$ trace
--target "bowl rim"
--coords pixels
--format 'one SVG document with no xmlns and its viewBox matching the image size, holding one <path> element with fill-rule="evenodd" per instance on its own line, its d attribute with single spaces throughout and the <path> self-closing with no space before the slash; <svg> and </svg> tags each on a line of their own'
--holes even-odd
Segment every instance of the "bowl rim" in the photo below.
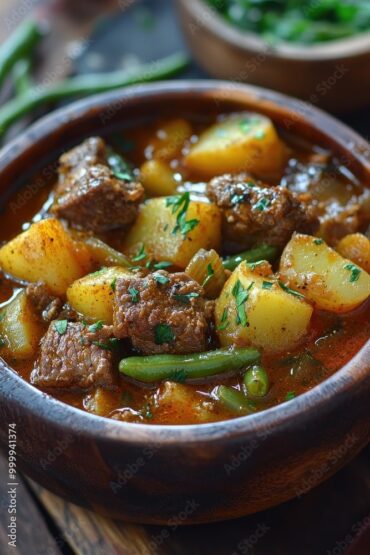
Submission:
<svg viewBox="0 0 370 555">
<path fill-rule="evenodd" d="M 285 41 L 270 44 L 256 33 L 241 30 L 229 23 L 214 9 L 203 0 L 177 0 L 182 9 L 190 13 L 197 23 L 199 28 L 207 28 L 221 39 L 240 49 L 257 54 L 263 54 L 271 57 L 304 62 L 341 61 L 355 56 L 370 55 L 370 31 L 357 34 L 351 37 L 324 42 L 305 45 L 301 45 Z"/>
<path fill-rule="evenodd" d="M 370 339 L 347 364 L 328 378 L 288 403 L 283 403 L 254 414 L 228 420 L 201 424 L 167 425 L 122 422 L 95 415 L 71 406 L 37 389 L 22 378 L 0 358 L 0 391 L 6 388 L 8 398 L 21 403 L 24 409 L 57 427 L 68 427 L 80 434 L 90 435 L 105 440 L 138 444 L 195 444 L 201 442 L 216 442 L 223 438 L 245 438 L 248 434 L 254 437 L 259 433 L 267 433 L 273 428 L 312 418 L 313 413 L 319 414 L 318 408 L 324 405 L 328 406 L 338 397 L 352 389 L 356 389 L 369 378 L 370 364 Z M 306 111 L 304 119 L 307 123 L 310 115 L 320 117 L 322 124 L 328 124 L 330 131 L 325 133 L 328 138 L 335 132 L 335 141 L 340 145 L 340 134 L 360 147 L 358 156 L 370 175 L 370 162 L 361 156 L 362 149 L 368 144 L 362 137 L 331 116 L 314 107 L 280 93 L 258 87 L 215 80 L 181 80 L 133 86 L 79 100 L 52 112 L 31 125 L 21 136 L 14 139 L 0 151 L 0 173 L 37 142 L 45 141 L 64 126 L 92 116 L 101 110 L 117 103 L 142 100 L 159 101 L 164 94 L 178 96 L 189 93 L 196 97 L 208 93 L 207 99 L 211 100 L 226 92 L 235 98 L 235 103 L 242 97 L 260 101 L 262 113 L 264 100 L 273 101 L 276 106 L 289 101 L 289 109 L 292 116 L 304 105 Z"/>
</svg>

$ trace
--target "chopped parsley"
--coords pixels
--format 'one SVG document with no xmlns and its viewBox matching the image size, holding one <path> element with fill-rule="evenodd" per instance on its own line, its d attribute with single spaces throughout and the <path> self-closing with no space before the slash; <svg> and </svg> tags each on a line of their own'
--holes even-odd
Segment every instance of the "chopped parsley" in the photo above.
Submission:
<svg viewBox="0 0 370 555">
<path fill-rule="evenodd" d="M 172 264 L 171 262 L 163 261 L 154 264 L 154 268 L 157 270 L 165 269 L 171 266 L 172 266 Z"/>
<path fill-rule="evenodd" d="M 272 282 L 264 281 L 263 281 L 262 285 L 262 289 L 268 290 L 272 289 L 272 288 L 274 284 Z"/>
<path fill-rule="evenodd" d="M 88 332 L 93 333 L 102 329 L 104 324 L 105 323 L 101 320 L 100 320 L 95 323 L 89 326 L 88 328 Z"/>
<path fill-rule="evenodd" d="M 258 266 L 265 264 L 266 261 L 264 260 L 259 260 L 261 261 L 251 262 L 247 262 L 248 267 L 253 271 Z"/>
<path fill-rule="evenodd" d="M 146 404 L 146 405 L 140 412 L 143 417 L 150 420 L 151 418 L 152 420 L 153 416 L 152 410 L 150 404 Z"/>
<path fill-rule="evenodd" d="M 183 369 L 179 369 L 175 371 L 174 371 L 169 378 L 169 380 L 178 383 L 184 383 L 186 380 L 187 374 L 186 376 L 186 371 Z"/>
<path fill-rule="evenodd" d="M 285 397 L 285 401 L 289 401 L 294 399 L 296 396 L 295 392 L 293 391 L 291 391 L 287 393 Z"/>
<path fill-rule="evenodd" d="M 233 205 L 237 205 L 244 202 L 246 199 L 246 194 L 244 193 L 240 194 L 236 194 L 231 197 L 231 204 Z"/>
<path fill-rule="evenodd" d="M 60 334 L 58 335 L 63 335 L 66 333 L 68 325 L 68 321 L 66 320 L 59 320 L 54 322 L 54 329 Z"/>
<path fill-rule="evenodd" d="M 357 281 L 359 279 L 361 272 L 360 268 L 353 264 L 347 264 L 343 267 L 346 269 L 350 271 L 351 273 L 349 281 L 352 283 Z"/>
<path fill-rule="evenodd" d="M 195 298 L 199 297 L 199 293 L 190 293 L 186 294 L 173 294 L 173 298 L 180 302 L 184 303 L 185 304 L 190 304 L 190 300 L 193 298 Z"/>
<path fill-rule="evenodd" d="M 189 207 L 190 201 L 190 192 L 186 192 L 181 195 L 167 197 L 166 202 L 166 206 L 171 208 L 172 214 L 176 214 L 176 224 L 172 231 L 173 234 L 180 232 L 184 238 L 199 224 L 199 220 L 195 219 L 190 220 L 186 220 L 187 212 Z"/>
<path fill-rule="evenodd" d="M 144 245 L 142 245 L 135 256 L 135 257 L 132 258 L 132 261 L 137 262 L 141 261 L 147 258 L 147 253 L 146 253 Z"/>
<path fill-rule="evenodd" d="M 92 277 L 99 276 L 103 274 L 108 271 L 109 268 L 108 267 L 104 267 L 99 270 L 90 274 L 88 274 Z"/>
<path fill-rule="evenodd" d="M 323 244 L 324 240 L 323 242 L 323 239 L 317 238 L 318 239 L 314 239 L 314 241 L 313 241 L 315 245 L 319 245 Z"/>
<path fill-rule="evenodd" d="M 246 312 L 245 307 L 245 302 L 248 300 L 250 291 L 255 283 L 251 281 L 251 283 L 246 290 L 238 279 L 232 290 L 232 295 L 234 296 L 236 304 L 237 316 L 236 323 L 241 325 L 244 327 L 248 325 L 248 321 Z"/>
<path fill-rule="evenodd" d="M 286 292 L 290 294 L 299 298 L 303 299 L 306 297 L 300 293 L 290 288 L 281 281 L 279 280 L 278 282 L 280 287 Z"/>
<path fill-rule="evenodd" d="M 92 342 L 92 344 L 104 350 L 110 351 L 112 350 L 118 345 L 119 341 L 117 338 L 109 338 L 107 342 L 95 341 Z"/>
<path fill-rule="evenodd" d="M 6 315 L 6 311 L 5 311 L 1 313 L 0 316 L 0 322 L 3 321 Z"/>
<path fill-rule="evenodd" d="M 162 285 L 169 283 L 169 278 L 160 274 L 154 274 L 153 276 L 156 282 Z"/>
<path fill-rule="evenodd" d="M 207 275 L 202 284 L 203 287 L 205 287 L 209 282 L 212 278 L 214 276 L 215 272 L 213 268 L 211 263 L 210 262 L 207 266 Z"/>
<path fill-rule="evenodd" d="M 174 341 L 176 338 L 174 333 L 170 325 L 166 324 L 157 324 L 154 329 L 155 341 L 156 345 L 161 345 L 165 343 L 169 343 Z"/>
<path fill-rule="evenodd" d="M 221 331 L 226 329 L 229 325 L 230 323 L 228 320 L 228 311 L 226 307 L 223 311 L 220 322 L 222 323 L 218 326 L 217 325 L 217 330 Z"/>
<path fill-rule="evenodd" d="M 261 197 L 263 198 L 260 198 L 256 204 L 255 203 L 254 209 L 262 212 L 263 211 L 271 204 L 271 200 L 265 197 Z"/>
<path fill-rule="evenodd" d="M 117 280 L 116 276 L 112 281 L 110 285 L 110 287 L 112 291 L 116 291 L 116 286 Z"/>
<path fill-rule="evenodd" d="M 132 166 L 128 162 L 124 160 L 122 156 L 111 151 L 108 156 L 108 164 L 110 167 L 112 172 L 116 178 L 125 181 L 130 182 L 135 179 Z"/>
<path fill-rule="evenodd" d="M 134 303 L 138 303 L 140 299 L 140 295 L 138 290 L 134 287 L 130 287 L 129 286 L 128 291 L 131 297 L 132 302 Z"/>
</svg>

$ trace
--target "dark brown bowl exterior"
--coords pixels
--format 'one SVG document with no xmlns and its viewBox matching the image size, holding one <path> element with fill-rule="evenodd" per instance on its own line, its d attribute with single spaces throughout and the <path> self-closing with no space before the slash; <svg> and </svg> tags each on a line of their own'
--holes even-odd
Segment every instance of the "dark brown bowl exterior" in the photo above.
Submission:
<svg viewBox="0 0 370 555">
<path fill-rule="evenodd" d="M 94 416 L 70 407 L 35 389 L 20 378 L 3 362 L 0 366 L 0 442 L 3 450 L 7 452 L 9 424 L 16 423 L 18 469 L 59 495 L 108 516 L 136 522 L 176 525 L 207 522 L 237 517 L 262 510 L 304 493 L 333 474 L 355 456 L 368 443 L 370 426 L 370 341 L 349 364 L 329 379 L 297 399 L 255 415 L 219 423 L 196 426 L 156 426 L 122 423 Z M 5 192 L 21 174 L 33 169 L 35 162 L 90 134 L 102 134 L 112 122 L 124 126 L 154 115 L 204 114 L 215 111 L 254 109 L 268 114 L 278 125 L 330 148 L 366 183 L 370 183 L 369 145 L 352 131 L 316 109 L 273 92 L 228 83 L 204 81 L 169 83 L 138 87 L 98 96 L 72 105 L 43 119 L 0 153 L 0 184 Z"/>
<path fill-rule="evenodd" d="M 244 32 L 229 24 L 203 0 L 177 0 L 180 18 L 185 36 L 194 56 L 202 67 L 214 77 L 252 84 L 273 89 L 302 99 L 332 111 L 348 111 L 369 106 L 370 98 L 368 92 L 370 85 L 370 33 L 361 34 L 351 38 L 308 46 L 289 44 L 277 45 L 270 47 L 256 34 Z"/>
</svg>

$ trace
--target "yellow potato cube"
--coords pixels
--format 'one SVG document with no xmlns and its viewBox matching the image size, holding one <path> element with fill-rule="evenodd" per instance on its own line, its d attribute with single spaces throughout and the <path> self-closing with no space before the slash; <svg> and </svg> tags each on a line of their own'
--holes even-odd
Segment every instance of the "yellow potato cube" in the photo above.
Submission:
<svg viewBox="0 0 370 555">
<path fill-rule="evenodd" d="M 113 302 L 115 285 L 116 279 L 132 275 L 129 271 L 121 267 L 109 267 L 88 275 L 74 282 L 67 290 L 67 299 L 71 307 L 86 318 L 96 321 L 102 321 L 107 324 L 112 324 L 113 320 Z"/>
<path fill-rule="evenodd" d="M 55 219 L 47 219 L 33 224 L 30 228 L 16 237 L 0 249 L 0 266 L 3 271 L 19 279 L 31 282 L 43 281 L 55 295 L 64 295 L 69 285 L 74 281 L 86 273 L 86 260 L 80 257 L 71 238 L 60 222 Z"/>
<path fill-rule="evenodd" d="M 168 206 L 167 198 L 156 198 L 148 201 L 142 205 L 137 219 L 124 241 L 124 250 L 129 254 L 134 254 L 143 246 L 150 257 L 159 261 L 163 260 L 171 262 L 178 267 L 184 269 L 194 254 L 201 248 L 217 250 L 220 246 L 221 240 L 221 215 L 217 206 L 206 202 L 190 201 L 186 216 L 186 222 L 197 220 L 194 228 L 184 236 L 180 229 L 176 231 L 177 217 L 178 213 L 173 213 L 173 206 Z"/>
<path fill-rule="evenodd" d="M 287 160 L 287 148 L 279 137 L 271 120 L 261 115 L 246 112 L 242 114 L 232 115 L 217 123 L 201 134 L 197 143 L 193 146 L 185 157 L 184 162 L 188 168 L 207 178 L 226 173 L 250 172 L 261 178 L 272 178 L 278 176 L 282 171 Z"/>
<path fill-rule="evenodd" d="M 244 261 L 235 270 L 226 283 L 222 292 L 216 303 L 215 313 L 217 330 L 221 345 L 225 347 L 231 345 L 256 347 L 268 353 L 278 353 L 294 348 L 306 334 L 308 330 L 313 310 L 311 306 L 302 299 L 291 294 L 282 288 L 275 278 L 265 278 L 252 271 Z"/>
<path fill-rule="evenodd" d="M 350 260 L 344 258 L 334 250 L 326 245 L 323 240 L 311 236 L 300 234 L 295 234 L 284 250 L 280 263 L 280 274 L 290 287 L 304 294 L 307 299 L 315 304 L 317 308 L 339 313 L 343 313 L 353 310 L 367 299 L 370 294 L 370 275 L 364 270 L 360 268 Z"/>
</svg>

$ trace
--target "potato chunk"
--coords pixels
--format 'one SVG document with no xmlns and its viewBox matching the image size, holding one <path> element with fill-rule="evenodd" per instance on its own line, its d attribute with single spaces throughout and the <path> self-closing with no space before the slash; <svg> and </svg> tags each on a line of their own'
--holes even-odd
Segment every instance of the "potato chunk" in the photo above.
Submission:
<svg viewBox="0 0 370 555">
<path fill-rule="evenodd" d="M 263 350 L 268 353 L 284 352 L 295 347 L 307 332 L 313 310 L 311 306 L 302 299 L 291 294 L 282 288 L 274 278 L 265 278 L 250 269 L 244 261 L 236 269 L 226 283 L 220 297 L 216 302 L 215 315 L 218 335 L 222 346 L 234 345 L 239 346 L 254 346 Z"/>
<path fill-rule="evenodd" d="M 42 281 L 47 285 L 52 293 L 59 296 L 64 295 L 68 286 L 74 281 L 86 273 L 86 259 L 80 257 L 74 243 L 60 222 L 55 219 L 47 219 L 33 224 L 29 229 L 19 235 L 0 249 L 0 266 L 3 271 L 19 279 L 31 282 Z"/>
<path fill-rule="evenodd" d="M 74 282 L 67 291 L 67 299 L 71 307 L 86 318 L 98 321 L 102 321 L 107 324 L 113 324 L 113 303 L 115 283 L 118 278 L 132 275 L 129 271 L 121 267 L 109 267 L 88 275 Z"/>
<path fill-rule="evenodd" d="M 352 261 L 344 258 L 327 245 L 324 241 L 308 235 L 296 234 L 287 245 L 281 258 L 280 267 L 280 274 L 290 287 L 304 294 L 307 299 L 315 304 L 317 308 L 338 313 L 345 313 L 357 307 L 370 296 L 370 275 L 364 270 L 355 265 Z"/>
<path fill-rule="evenodd" d="M 10 357 L 19 360 L 30 358 L 34 355 L 37 349 L 44 330 L 42 326 L 31 302 L 28 298 L 24 289 L 10 302 L 2 312 L 2 319 L 0 323 L 0 334 L 5 344 L 1 353 L 5 358 Z"/>
<path fill-rule="evenodd" d="M 360 233 L 354 233 L 346 236 L 340 240 L 336 247 L 337 252 L 342 256 L 349 259 L 369 273 L 370 271 L 370 240 L 364 235 Z"/>
<path fill-rule="evenodd" d="M 279 137 L 271 120 L 263 116 L 246 112 L 238 115 L 233 115 L 214 125 L 200 135 L 199 141 L 191 148 L 185 159 L 186 166 L 192 170 L 207 178 L 227 173 L 249 172 L 259 177 L 268 178 L 279 176 L 287 160 L 287 149 Z"/>
<path fill-rule="evenodd" d="M 141 206 L 138 218 L 125 239 L 124 250 L 131 255 L 135 253 L 143 246 L 150 257 L 157 260 L 165 260 L 171 262 L 179 268 L 184 269 L 194 254 L 200 249 L 218 249 L 221 241 L 221 214 L 216 205 L 197 201 L 190 201 L 186 216 L 186 221 L 198 220 L 195 226 L 185 237 L 181 230 L 176 230 L 178 212 L 173 213 L 173 206 L 167 206 L 167 197 L 151 199 Z"/>
</svg>

